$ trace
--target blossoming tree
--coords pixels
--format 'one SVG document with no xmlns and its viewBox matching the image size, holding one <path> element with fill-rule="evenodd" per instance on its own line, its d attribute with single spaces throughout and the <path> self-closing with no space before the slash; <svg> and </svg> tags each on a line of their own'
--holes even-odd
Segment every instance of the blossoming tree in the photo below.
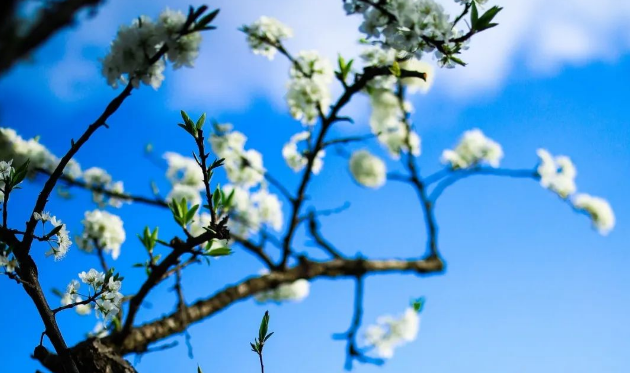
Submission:
<svg viewBox="0 0 630 373">
<path fill-rule="evenodd" d="M 264 16 L 241 29 L 253 53 L 272 60 L 279 55 L 290 61 L 286 98 L 289 112 L 303 128 L 288 139 L 281 151 L 288 167 L 300 176 L 297 190 L 291 190 L 265 167 L 261 153 L 246 146 L 247 137 L 228 124 L 206 124 L 205 114 L 195 120 L 182 111 L 182 122 L 172 130 L 188 132 L 193 158 L 169 151 L 163 156 L 167 164 L 166 177 L 173 186 L 165 198 L 129 193 L 103 169 L 96 167 L 82 168 L 74 158 L 86 142 L 108 123 L 133 90 L 146 85 L 159 89 L 166 67 L 194 67 L 203 33 L 213 29 L 212 22 L 219 13 L 204 6 L 183 12 L 166 9 L 155 21 L 145 15 L 120 28 L 101 64 L 105 80 L 118 94 L 61 158 L 53 154 L 36 139 L 25 139 L 10 128 L 0 128 L 0 205 L 3 214 L 0 229 L 0 274 L 20 285 L 32 300 L 46 328 L 33 355 L 51 372 L 136 372 L 123 356 L 146 351 L 152 344 L 178 333 L 241 300 L 252 297 L 258 302 L 300 300 L 308 295 L 310 279 L 346 277 L 355 280 L 354 314 L 345 334 L 348 369 L 354 361 L 378 364 L 393 356 L 394 349 L 417 338 L 424 300 L 420 298 L 392 310 L 396 316 L 384 316 L 364 328 L 362 318 L 364 277 L 371 274 L 396 273 L 423 275 L 443 272 L 444 262 L 439 249 L 435 204 L 445 189 L 469 175 L 489 175 L 530 179 L 555 194 L 573 210 L 590 218 L 595 229 L 606 235 L 615 225 L 613 210 L 604 199 L 577 192 L 575 167 L 570 158 L 538 149 L 539 163 L 522 169 L 501 169 L 503 148 L 477 128 L 465 132 L 452 149 L 443 150 L 441 171 L 426 176 L 420 172 L 421 138 L 413 124 L 413 108 L 407 96 L 430 90 L 434 73 L 427 59 L 434 58 L 442 68 L 463 68 L 468 42 L 477 34 L 497 25 L 493 21 L 502 8 L 484 6 L 485 0 L 457 0 L 462 12 L 450 17 L 434 0 L 344 0 L 342 5 L 349 16 L 362 17 L 363 53 L 348 60 L 340 56 L 335 67 L 315 51 L 290 52 L 283 44 L 294 32 L 278 20 Z M 354 149 L 358 143 L 362 148 L 348 153 L 348 166 L 354 181 L 366 188 L 382 188 L 388 182 L 406 183 L 415 191 L 425 220 L 428 240 L 423 255 L 405 260 L 351 257 L 324 237 L 319 216 L 331 211 L 320 210 L 306 198 L 310 184 L 324 166 L 328 149 Z M 262 262 L 265 270 L 194 303 L 186 303 L 179 287 L 177 311 L 141 325 L 135 321 L 148 294 L 172 277 L 178 285 L 187 266 L 209 257 L 229 256 L 235 250 L 247 252 Z M 15 16 L 20 1 L 3 2 L 0 54 L 0 71 L 4 72 L 61 28 L 69 24 L 81 8 L 99 5 L 99 0 L 62 0 L 42 9 L 43 15 L 24 30 Z M 47 260 L 63 260 L 73 245 L 71 231 L 75 246 L 98 257 L 100 269 L 87 268 L 76 276 L 67 275 L 68 284 L 58 307 L 42 288 L 33 251 L 45 245 Z M 137 232 L 141 243 L 128 242 L 122 219 L 113 212 L 127 204 L 145 204 L 168 211 L 182 234 L 164 238 L 150 222 L 144 232 Z M 87 206 L 82 227 L 69 227 L 45 208 L 59 183 L 92 191 L 94 206 Z M 357 95 L 368 96 L 372 111 L 365 136 L 334 138 L 329 130 L 340 122 L 353 120 L 341 114 L 343 108 Z M 69 348 L 56 321 L 56 314 L 73 311 L 82 316 L 95 314 L 99 324 L 89 338 Z M 43 184 L 25 226 L 8 224 L 12 198 L 22 182 L 43 180 Z M 134 266 L 144 268 L 141 287 L 123 290 L 124 276 L 111 267 L 123 250 L 145 250 L 147 260 Z M 302 225 L 327 259 L 317 260 L 300 253 L 294 238 Z M 263 365 L 263 347 L 268 338 L 269 314 L 264 315 L 259 336 L 251 346 Z M 386 161 L 372 154 L 375 147 L 383 147 L 392 159 Z M 405 172 L 387 172 L 390 162 L 400 162 Z M 220 187 L 213 176 L 222 172 L 230 183 Z M 331 84 L 341 85 L 341 95 L 332 98 Z M 45 337 L 54 346 L 54 352 L 43 346 Z"/>
</svg>

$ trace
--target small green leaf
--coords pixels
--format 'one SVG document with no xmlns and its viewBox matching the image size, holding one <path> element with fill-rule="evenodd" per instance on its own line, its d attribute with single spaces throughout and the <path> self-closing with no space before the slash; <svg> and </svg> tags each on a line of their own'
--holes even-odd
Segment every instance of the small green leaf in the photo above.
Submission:
<svg viewBox="0 0 630 373">
<path fill-rule="evenodd" d="M 390 69 L 390 71 L 394 76 L 398 77 L 401 75 L 401 71 L 399 63 L 396 61 L 395 60 Z"/>
</svg>

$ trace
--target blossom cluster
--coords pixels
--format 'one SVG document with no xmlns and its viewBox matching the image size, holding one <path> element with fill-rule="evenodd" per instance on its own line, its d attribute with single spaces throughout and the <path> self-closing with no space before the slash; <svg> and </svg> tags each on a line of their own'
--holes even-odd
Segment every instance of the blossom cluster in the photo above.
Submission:
<svg viewBox="0 0 630 373">
<path fill-rule="evenodd" d="M 296 57 L 290 71 L 290 79 L 287 85 L 287 90 L 286 99 L 292 116 L 306 125 L 313 125 L 320 114 L 326 111 L 330 103 L 330 90 L 329 86 L 333 79 L 333 70 L 332 66 L 328 60 L 322 57 L 315 51 L 302 51 Z"/>
<path fill-rule="evenodd" d="M 255 295 L 255 300 L 260 303 L 273 301 L 278 303 L 288 301 L 299 302 L 308 296 L 310 289 L 310 283 L 304 279 L 300 279 L 293 282 L 282 284 L 275 288 L 274 289 L 266 290 Z"/>
<path fill-rule="evenodd" d="M 540 185 L 552 191 L 562 198 L 567 199 L 572 196 L 570 201 L 577 210 L 585 212 L 592 220 L 594 228 L 598 230 L 602 235 L 606 235 L 614 228 L 615 222 L 615 218 L 613 210 L 607 201 L 599 197 L 595 197 L 584 193 L 576 194 L 577 188 L 575 181 L 577 173 L 575 166 L 569 157 L 561 155 L 553 157 L 546 149 L 538 149 L 537 154 L 540 160 L 536 171 L 540 179 Z"/>
<path fill-rule="evenodd" d="M 116 38 L 111 44 L 109 53 L 102 60 L 102 73 L 111 87 L 117 88 L 119 83 L 126 84 L 130 81 L 136 89 L 141 82 L 151 86 L 155 89 L 159 88 L 164 78 L 165 63 L 163 58 L 155 58 L 161 49 L 166 48 L 165 58 L 172 62 L 175 69 L 184 66 L 192 67 L 199 54 L 199 48 L 201 41 L 201 32 L 188 32 L 184 28 L 187 18 L 182 12 L 166 9 L 159 16 L 157 22 L 144 15 L 137 18 L 128 26 L 120 26 Z"/>
<path fill-rule="evenodd" d="M 82 172 L 82 178 L 87 186 L 92 189 L 92 199 L 101 209 L 108 205 L 117 208 L 121 208 L 122 204 L 129 201 L 124 198 L 113 196 L 109 196 L 101 191 L 106 191 L 118 194 L 124 194 L 124 187 L 122 181 L 113 182 L 112 177 L 104 169 L 97 167 L 92 167 Z"/>
<path fill-rule="evenodd" d="M 372 109 L 370 120 L 370 126 L 372 131 L 386 148 L 394 159 L 398 159 L 401 153 L 405 153 L 409 152 L 415 156 L 419 156 L 421 152 L 421 140 L 419 136 L 405 121 L 405 115 L 413 110 L 411 103 L 407 102 L 401 103 L 399 99 L 392 91 L 383 89 L 381 90 L 375 90 L 370 94 L 370 98 Z"/>
<path fill-rule="evenodd" d="M 284 40 L 293 37 L 293 31 L 287 26 L 282 23 L 278 20 L 272 17 L 262 16 L 258 20 L 247 26 L 245 26 L 241 29 L 247 34 L 247 41 L 253 53 L 264 56 L 271 60 L 273 59 L 277 51 L 277 46 Z"/>
<path fill-rule="evenodd" d="M 498 167 L 503 155 L 502 147 L 496 142 L 485 136 L 481 130 L 477 129 L 465 131 L 454 150 L 444 150 L 442 154 L 442 163 L 449 164 L 452 169 L 463 169 L 477 166 L 481 164 L 486 163 L 493 167 Z"/>
<path fill-rule="evenodd" d="M 455 67 L 454 63 L 444 52 L 448 54 L 457 52 L 468 47 L 465 42 L 454 42 L 457 38 L 463 35 L 462 31 L 456 29 L 441 5 L 432 0 L 392 0 L 381 2 L 376 6 L 360 0 L 344 0 L 344 7 L 348 14 L 359 14 L 363 16 L 363 21 L 359 29 L 366 37 L 386 46 L 408 54 L 414 55 L 420 59 L 425 52 L 435 52 L 435 56 L 444 65 L 448 67 Z M 441 45 L 441 52 L 435 45 Z"/>
<path fill-rule="evenodd" d="M 96 248 L 111 254 L 113 259 L 117 259 L 120 254 L 121 245 L 125 241 L 126 237 L 122 219 L 118 216 L 102 210 L 86 211 L 82 220 L 83 230 L 82 235 L 76 238 L 77 244 L 81 249 L 87 252 L 92 252 Z"/>
<path fill-rule="evenodd" d="M 48 212 L 41 212 L 43 213 L 33 212 L 33 218 L 37 221 L 41 221 L 43 230 L 47 221 L 53 226 L 52 230 L 42 236 L 42 239 L 46 241 L 50 246 L 50 250 L 46 252 L 46 256 L 53 256 L 55 260 L 60 260 L 64 258 L 68 251 L 72 243 L 70 239 L 68 231 L 65 224 L 60 220 L 53 216 Z"/>
<path fill-rule="evenodd" d="M 183 156 L 174 152 L 166 152 L 163 156 L 167 163 L 168 167 L 166 173 L 167 177 L 172 184 L 172 188 L 166 198 L 167 202 L 178 201 L 184 199 L 192 205 L 197 205 L 201 203 L 200 191 L 204 189 L 203 177 L 203 173 L 196 161 L 192 158 Z"/>
<path fill-rule="evenodd" d="M 408 307 L 402 315 L 398 317 L 388 316 L 382 316 L 377 319 L 377 323 L 369 326 L 366 330 L 364 337 L 366 343 L 375 348 L 378 355 L 382 358 L 391 358 L 396 348 L 401 346 L 416 339 L 419 331 L 420 321 L 419 311 L 412 307 Z"/>
<path fill-rule="evenodd" d="M 115 316 L 120 311 L 123 296 L 120 292 L 122 284 L 121 279 L 118 275 L 114 275 L 111 271 L 107 273 L 100 272 L 95 269 L 91 269 L 87 272 L 82 272 L 78 274 L 81 282 L 89 286 L 89 294 L 84 297 L 79 294 L 80 283 L 76 280 L 71 281 L 62 297 L 61 301 L 62 305 L 73 305 L 77 313 L 84 315 L 90 314 L 93 302 L 98 317 L 108 320 Z"/>
<path fill-rule="evenodd" d="M 0 128 L 0 160 L 13 160 L 15 164 L 22 164 L 29 160 L 29 172 L 28 176 L 33 179 L 38 171 L 52 173 L 59 164 L 60 159 L 56 156 L 35 138 L 26 140 L 17 134 L 15 130 L 8 128 Z M 127 200 L 123 198 L 110 196 L 103 191 L 111 192 L 117 194 L 124 194 L 123 182 L 119 181 L 114 182 L 111 175 L 101 168 L 96 167 L 92 167 L 82 171 L 80 164 L 72 158 L 64 169 L 64 176 L 73 180 L 78 180 L 82 179 L 86 186 L 92 189 L 92 193 L 93 201 L 100 207 L 110 206 L 118 208 Z"/>
<path fill-rule="evenodd" d="M 219 157 L 224 159 L 226 174 L 230 184 L 223 186 L 222 190 L 226 196 L 232 195 L 231 202 L 228 211 L 230 215 L 229 225 L 231 230 L 241 235 L 246 235 L 252 232 L 257 232 L 263 225 L 267 225 L 276 230 L 280 230 L 283 222 L 282 204 L 277 196 L 269 191 L 264 176 L 266 171 L 263 164 L 262 154 L 252 149 L 244 149 L 247 139 L 245 135 L 233 129 L 231 124 L 217 124 L 213 133 L 209 139 L 213 152 Z"/>
<path fill-rule="evenodd" d="M 364 186 L 372 188 L 378 188 L 385 184 L 386 178 L 386 167 L 384 162 L 379 158 L 373 155 L 368 150 L 360 150 L 353 153 L 350 159 L 349 164 L 350 171 L 356 182 Z"/>
<path fill-rule="evenodd" d="M 8 248 L 4 244 L 0 243 L 0 268 L 4 268 L 7 273 L 14 272 L 18 266 L 17 259 L 13 256 Z"/>
<path fill-rule="evenodd" d="M 15 164 L 23 164 L 29 159 L 29 177 L 34 177 L 37 169 L 52 173 L 59 163 L 59 158 L 52 154 L 45 146 L 41 144 L 37 138 L 33 138 L 27 140 L 18 135 L 16 131 L 10 128 L 0 128 L 0 160 L 13 160 Z M 64 169 L 64 175 L 73 179 L 80 177 L 81 173 L 80 165 L 72 159 Z"/>
<path fill-rule="evenodd" d="M 4 195 L 6 187 L 10 182 L 11 176 L 15 170 L 13 166 L 12 167 L 13 161 L 12 159 L 8 161 L 0 161 L 0 204 L 4 202 Z"/>
<path fill-rule="evenodd" d="M 308 157 L 311 146 L 310 140 L 311 132 L 307 131 L 302 131 L 292 136 L 282 149 L 282 155 L 286 163 L 293 171 L 298 172 L 307 166 L 308 161 Z M 323 166 L 323 159 L 325 155 L 325 150 L 320 149 L 314 157 L 311 169 L 312 174 L 318 174 L 321 170 Z"/>
</svg>

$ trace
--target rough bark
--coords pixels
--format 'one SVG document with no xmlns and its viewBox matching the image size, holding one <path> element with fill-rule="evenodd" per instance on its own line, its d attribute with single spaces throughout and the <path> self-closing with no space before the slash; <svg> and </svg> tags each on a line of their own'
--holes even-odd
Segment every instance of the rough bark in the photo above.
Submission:
<svg viewBox="0 0 630 373">
<path fill-rule="evenodd" d="M 98 339 L 93 338 L 82 342 L 72 348 L 72 354 L 78 368 L 81 373 L 138 373 L 133 366 L 119 354 L 115 347 L 103 343 Z M 34 357 L 53 373 L 64 373 L 61 359 L 55 354 L 50 353 L 45 347 L 40 346 L 35 349 Z"/>
<path fill-rule="evenodd" d="M 188 326 L 211 316 L 238 302 L 265 290 L 272 289 L 284 283 L 290 283 L 300 279 L 353 277 L 366 274 L 403 273 L 422 275 L 442 272 L 445 264 L 437 256 L 424 259 L 412 260 L 392 260 L 338 259 L 322 262 L 312 261 L 305 259 L 299 264 L 287 270 L 249 278 L 237 284 L 229 286 L 209 297 L 154 321 L 133 328 L 122 342 L 116 334 L 99 340 L 89 339 L 71 348 L 72 353 L 79 366 L 81 373 L 129 373 L 136 372 L 130 364 L 121 357 L 130 353 L 142 353 L 148 350 L 149 345 L 165 338 L 184 332 Z M 58 356 L 49 353 L 45 356 L 35 354 L 35 358 L 54 373 L 64 373 L 54 362 L 58 361 Z"/>
</svg>

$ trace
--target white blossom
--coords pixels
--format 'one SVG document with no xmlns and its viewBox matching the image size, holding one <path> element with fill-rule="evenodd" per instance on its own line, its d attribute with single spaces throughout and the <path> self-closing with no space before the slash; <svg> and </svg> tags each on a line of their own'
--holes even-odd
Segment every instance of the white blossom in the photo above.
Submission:
<svg viewBox="0 0 630 373">
<path fill-rule="evenodd" d="M 78 314 L 82 316 L 87 315 L 91 313 L 92 307 L 90 304 L 79 304 L 74 307 L 77 314 Z M 76 303 L 82 302 L 84 300 L 79 296 L 77 296 L 75 300 Z"/>
<path fill-rule="evenodd" d="M 364 186 L 372 188 L 378 188 L 385 184 L 386 178 L 386 167 L 383 161 L 366 150 L 360 150 L 353 153 L 349 162 L 349 167 L 352 175 L 358 183 Z"/>
<path fill-rule="evenodd" d="M 415 156 L 419 156 L 421 152 L 421 140 L 418 134 L 414 131 L 409 131 L 407 126 L 404 121 L 405 111 L 410 113 L 413 109 L 410 103 L 406 102 L 401 105 L 397 96 L 392 92 L 388 90 L 374 90 L 370 96 L 372 109 L 370 120 L 371 131 L 378 136 L 378 140 L 387 148 L 390 154 L 394 159 L 398 159 L 403 152 L 408 152 L 411 148 L 411 154 Z"/>
<path fill-rule="evenodd" d="M 98 167 L 91 167 L 83 172 L 82 177 L 87 186 L 97 189 L 105 190 L 113 193 L 124 194 L 124 186 L 122 181 L 113 182 L 112 177 L 106 170 Z M 97 190 L 92 190 L 92 199 L 99 207 L 103 208 L 108 205 L 117 208 L 121 207 L 124 202 L 131 202 L 126 199 L 108 196 L 104 193 L 102 193 Z"/>
<path fill-rule="evenodd" d="M 442 163 L 448 163 L 454 169 L 462 169 L 476 166 L 482 163 L 486 163 L 493 167 L 498 167 L 503 155 L 502 147 L 494 141 L 486 137 L 480 129 L 474 129 L 465 132 L 454 150 L 444 150 L 442 154 Z"/>
<path fill-rule="evenodd" d="M 49 172 L 53 172 L 59 163 L 59 158 L 52 154 L 46 147 L 41 144 L 37 138 L 26 140 L 17 134 L 16 131 L 10 128 L 0 128 L 0 161 L 6 161 L 13 160 L 13 167 L 24 164 L 29 159 L 29 178 L 34 177 L 36 170 L 40 169 Z M 71 178 L 77 178 L 82 173 L 79 164 L 72 159 L 64 169 L 64 175 Z"/>
<path fill-rule="evenodd" d="M 367 38 L 377 40 L 387 47 L 393 48 L 397 50 L 420 58 L 424 52 L 436 52 L 436 57 L 446 63 L 451 62 L 438 51 L 432 43 L 428 43 L 425 39 L 432 39 L 443 43 L 441 48 L 453 51 L 466 46 L 462 43 L 455 43 L 451 41 L 462 35 L 461 31 L 454 29 L 451 21 L 441 5 L 432 0 L 391 0 L 384 2 L 380 2 L 380 9 L 359 0 L 348 0 L 343 3 L 347 14 L 362 14 L 363 22 L 358 29 L 366 34 Z"/>
<path fill-rule="evenodd" d="M 282 155 L 286 163 L 293 171 L 297 172 L 303 169 L 308 163 L 307 155 L 308 149 L 300 150 L 300 145 L 306 145 L 307 141 L 311 135 L 309 131 L 303 131 L 292 136 L 288 142 L 282 147 Z M 312 170 L 313 174 L 318 174 L 323 166 L 323 159 L 325 155 L 325 150 L 321 149 L 316 155 L 313 161 Z"/>
<path fill-rule="evenodd" d="M 105 280 L 105 274 L 96 270 L 96 269 L 92 268 L 87 272 L 84 271 L 79 273 L 78 275 L 82 282 L 91 286 L 95 288 L 98 288 L 102 286 Z"/>
<path fill-rule="evenodd" d="M 540 161 L 537 171 L 540 177 L 540 185 L 553 191 L 563 198 L 567 198 L 571 194 L 575 193 L 576 189 L 575 178 L 577 174 L 576 169 L 569 157 L 565 156 L 559 156 L 553 157 L 546 149 L 538 149 L 537 151 Z"/>
<path fill-rule="evenodd" d="M 191 186 L 183 184 L 175 184 L 165 199 L 168 203 L 175 202 L 179 203 L 184 198 L 190 206 L 201 205 L 201 199 L 200 192 L 195 188 Z"/>
<path fill-rule="evenodd" d="M 95 269 L 91 269 L 87 272 L 82 272 L 78 275 L 82 282 L 90 286 L 93 292 L 91 297 L 96 298 L 94 302 L 94 307 L 97 316 L 106 320 L 110 319 L 119 312 L 122 302 L 123 296 L 120 292 L 122 284 L 120 280 L 117 280 L 117 275 L 114 276 L 108 275 Z M 87 314 L 91 312 L 91 306 L 86 307 L 76 306 L 78 314 Z M 82 297 L 76 296 L 74 302 L 80 302 Z"/>
<path fill-rule="evenodd" d="M 177 153 L 171 152 L 166 152 L 163 157 L 167 161 L 168 167 L 166 174 L 167 177 L 173 185 L 180 184 L 188 185 L 202 191 L 204 187 L 202 170 L 193 158 L 183 156 Z"/>
<path fill-rule="evenodd" d="M 107 336 L 110 334 L 106 326 L 102 321 L 98 321 L 94 328 L 93 328 L 92 332 L 88 333 L 88 336 L 98 338 L 102 338 Z"/>
<path fill-rule="evenodd" d="M 56 261 L 63 259 L 67 253 L 72 243 L 66 225 L 62 223 L 62 221 L 53 216 L 48 212 L 41 212 L 43 213 L 33 212 L 33 218 L 37 221 L 41 221 L 44 227 L 46 222 L 50 222 L 54 229 L 58 228 L 57 232 L 51 236 L 52 230 L 46 235 L 44 237 L 50 246 L 50 250 L 46 252 L 46 256 L 53 256 Z"/>
<path fill-rule="evenodd" d="M 249 233 L 258 231 L 261 223 L 260 213 L 251 197 L 250 191 L 240 186 L 227 184 L 222 189 L 226 196 L 234 192 L 229 210 L 230 218 L 228 221 L 228 225 L 231 231 L 233 231 L 242 236 L 247 236 Z"/>
<path fill-rule="evenodd" d="M 252 149 L 248 150 L 244 148 L 247 138 L 240 132 L 231 130 L 232 128 L 231 124 L 216 125 L 218 130 L 213 133 L 209 140 L 211 144 L 213 151 L 217 156 L 224 159 L 224 166 L 228 179 L 231 183 L 250 188 L 259 184 L 264 178 L 265 168 L 264 170 L 262 155 L 257 151 Z"/>
<path fill-rule="evenodd" d="M 261 189 L 251 195 L 252 201 L 255 205 L 259 215 L 261 224 L 269 224 L 274 230 L 279 231 L 282 227 L 283 221 L 282 204 L 276 195 L 269 192 L 265 189 Z"/>
<path fill-rule="evenodd" d="M 12 165 L 13 160 L 12 159 L 7 162 L 8 161 L 0 161 L 0 180 L 8 180 L 13 172 L 14 170 L 13 166 Z"/>
<path fill-rule="evenodd" d="M 86 211 L 82 220 L 83 230 L 81 236 L 77 238 L 77 243 L 81 249 L 90 252 L 94 249 L 94 242 L 105 252 L 111 254 L 113 259 L 117 259 L 120 253 L 121 244 L 126 240 L 126 235 L 123 226 L 123 222 L 120 217 L 106 211 L 98 210 Z"/>
<path fill-rule="evenodd" d="M 578 194 L 573 197 L 572 201 L 575 208 L 585 211 L 590 216 L 594 228 L 598 230 L 602 235 L 606 235 L 615 227 L 615 215 L 609 203 L 604 198 L 596 197 L 586 194 Z"/>
<path fill-rule="evenodd" d="M 4 267 L 6 272 L 14 272 L 18 266 L 18 263 L 16 258 L 9 259 L 7 256 L 3 255 L 0 252 L 0 267 Z"/>
<path fill-rule="evenodd" d="M 273 59 L 277 51 L 276 45 L 289 38 L 293 37 L 293 32 L 290 28 L 274 18 L 265 16 L 263 16 L 248 26 L 243 27 L 243 31 L 247 33 L 247 41 L 253 53 L 264 56 L 271 60 Z"/>
<path fill-rule="evenodd" d="M 382 358 L 392 358 L 394 349 L 403 345 L 416 339 L 418 334 L 420 323 L 420 317 L 418 312 L 410 306 L 400 317 L 386 316 L 379 317 L 376 324 L 369 326 L 366 330 L 364 337 L 366 341 L 370 346 L 374 346 L 378 355 Z"/>
<path fill-rule="evenodd" d="M 159 41 L 163 41 L 168 47 L 167 57 L 169 61 L 173 63 L 173 68 L 177 69 L 183 66 L 190 67 L 194 67 L 194 62 L 199 55 L 199 49 L 202 39 L 201 32 L 195 32 L 182 36 L 178 36 L 182 30 L 186 20 L 186 16 L 180 11 L 176 11 L 166 8 L 159 16 L 156 28 L 156 36 Z"/>
<path fill-rule="evenodd" d="M 136 19 L 128 26 L 121 26 L 118 31 L 117 36 L 111 44 L 109 53 L 102 60 L 102 73 L 111 87 L 117 88 L 119 83 L 126 84 L 132 77 L 132 83 L 135 88 L 139 87 L 140 82 L 151 86 L 155 89 L 159 88 L 164 78 L 163 74 L 165 67 L 164 59 L 153 59 L 164 45 L 168 48 L 165 57 L 173 63 L 174 68 L 185 66 L 191 67 L 198 55 L 201 41 L 201 36 L 199 32 L 190 33 L 180 36 L 186 17 L 183 13 L 167 9 L 160 14 L 157 22 L 153 22 L 148 16 L 141 16 Z"/>
<path fill-rule="evenodd" d="M 266 290 L 255 295 L 254 297 L 257 302 L 262 303 L 271 301 L 281 303 L 279 302 L 291 301 L 298 302 L 309 296 L 310 284 L 306 279 L 299 279 L 291 283 L 282 284 L 274 289 Z"/>
<path fill-rule="evenodd" d="M 313 125 L 319 115 L 320 111 L 324 112 L 330 104 L 330 93 L 329 86 L 333 78 L 333 69 L 330 63 L 327 59 L 320 57 L 316 51 L 302 51 L 295 57 L 295 64 L 291 66 L 290 75 L 291 79 L 287 85 L 287 93 L 286 97 L 290 110 L 292 116 L 296 119 L 307 125 Z"/>
<path fill-rule="evenodd" d="M 400 62 L 400 68 L 404 70 L 421 73 L 425 73 L 425 79 L 410 77 L 401 79 L 401 82 L 407 87 L 410 93 L 414 93 L 418 92 L 425 93 L 429 91 L 433 84 L 435 74 L 433 66 L 424 61 L 413 58 Z"/>
</svg>

